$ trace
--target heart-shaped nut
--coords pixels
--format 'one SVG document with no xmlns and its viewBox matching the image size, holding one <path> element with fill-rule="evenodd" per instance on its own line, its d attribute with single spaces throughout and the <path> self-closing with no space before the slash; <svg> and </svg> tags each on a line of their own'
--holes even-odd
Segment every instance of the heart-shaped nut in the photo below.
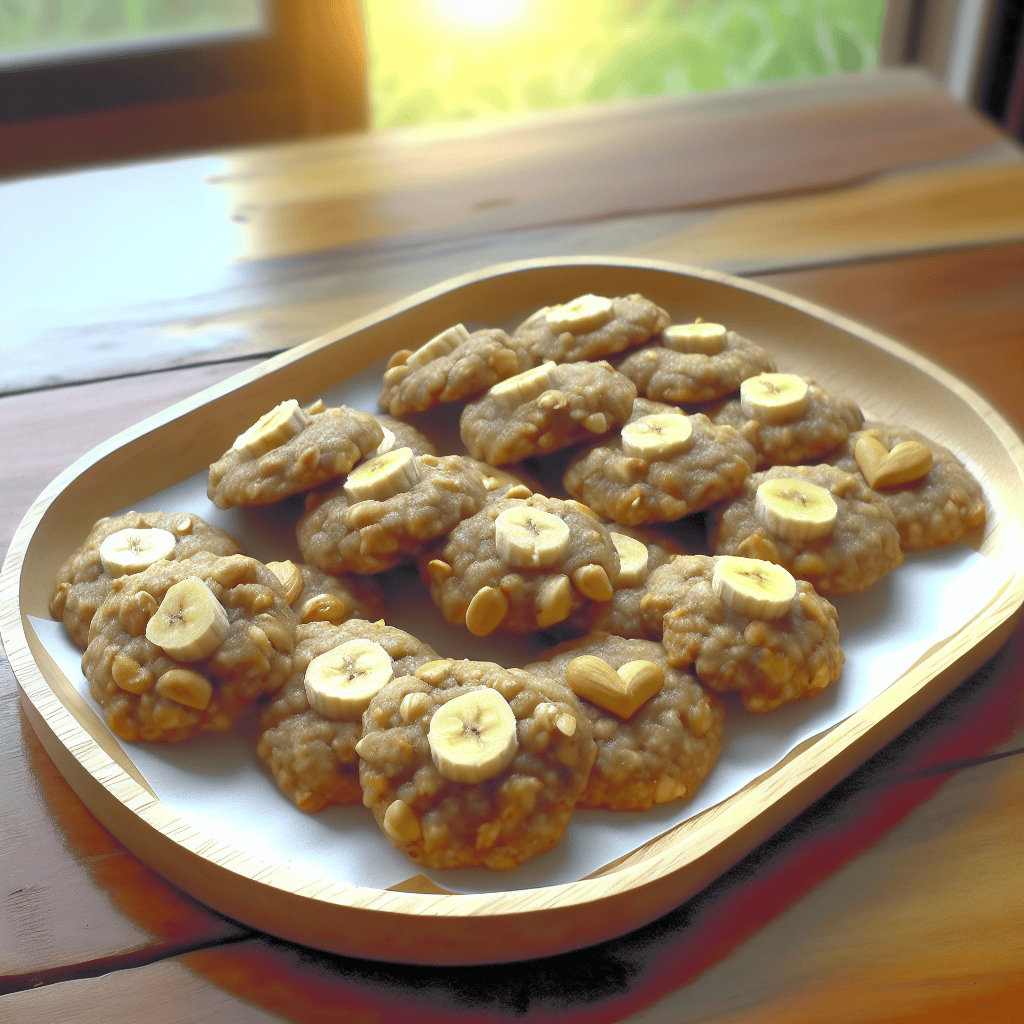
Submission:
<svg viewBox="0 0 1024 1024">
<path fill-rule="evenodd" d="M 874 489 L 896 486 L 914 481 L 924 476 L 931 468 L 933 461 L 932 451 L 926 444 L 912 440 L 901 442 L 888 452 L 879 438 L 872 433 L 867 433 L 858 438 L 855 447 L 855 458 L 868 485 Z"/>
<path fill-rule="evenodd" d="M 566 674 L 567 683 L 576 694 L 592 703 L 625 719 L 630 718 L 646 701 L 660 690 L 664 684 L 664 670 L 652 661 L 640 660 L 625 664 L 616 672 L 605 660 L 593 655 L 583 655 L 568 663 Z"/>
</svg>

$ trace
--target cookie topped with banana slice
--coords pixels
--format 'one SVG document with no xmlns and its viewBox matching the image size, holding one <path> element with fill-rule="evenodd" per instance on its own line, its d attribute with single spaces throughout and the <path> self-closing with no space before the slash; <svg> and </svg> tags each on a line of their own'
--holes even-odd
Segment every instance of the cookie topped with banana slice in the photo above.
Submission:
<svg viewBox="0 0 1024 1024">
<path fill-rule="evenodd" d="M 301 623 L 325 622 L 337 625 L 351 618 L 375 621 L 386 616 L 386 604 L 382 587 L 372 576 L 349 574 L 329 576 L 312 566 L 287 560 L 266 563 L 282 583 L 286 599 L 299 616 Z"/>
<path fill-rule="evenodd" d="M 617 368 L 635 383 L 639 394 L 653 400 L 671 403 L 710 402 L 735 392 L 746 378 L 765 372 L 774 372 L 777 368 L 773 356 L 760 346 L 720 324 L 703 322 L 699 318 L 692 323 L 667 326 L 654 343 L 629 355 L 617 364 Z"/>
<path fill-rule="evenodd" d="M 775 467 L 752 474 L 743 484 L 741 495 L 714 510 L 709 523 L 709 542 L 714 554 L 750 557 L 780 564 L 797 578 L 807 580 L 823 595 L 862 592 L 904 562 L 895 517 L 883 498 L 869 488 L 862 478 L 825 464 L 811 466 Z"/>
<path fill-rule="evenodd" d="M 844 657 L 840 645 L 837 610 L 806 581 L 795 579 L 784 567 L 760 560 L 733 556 L 680 556 L 653 573 L 640 610 L 651 629 L 660 628 L 669 663 L 678 668 L 692 668 L 702 683 L 719 692 L 737 692 L 748 711 L 767 712 L 793 700 L 814 696 L 840 677 Z"/>
<path fill-rule="evenodd" d="M 575 501 L 564 501 L 535 494 L 526 498 L 502 498 L 491 502 L 478 513 L 456 526 L 444 542 L 425 550 L 418 561 L 433 598 L 449 623 L 462 624 L 474 635 L 485 636 L 498 629 L 518 633 L 536 632 L 561 622 L 587 600 L 609 601 L 613 594 L 612 581 L 619 573 L 619 557 L 609 532 L 591 511 Z"/>
<path fill-rule="evenodd" d="M 521 346 L 515 346 L 503 330 L 491 328 L 470 332 L 459 322 L 414 350 L 403 349 L 392 355 L 385 370 L 379 402 L 380 406 L 395 417 L 428 410 L 438 404 L 462 401 L 480 394 L 496 383 L 529 368 L 534 363 Z"/>
<path fill-rule="evenodd" d="M 438 450 L 432 441 L 412 424 L 385 414 L 375 414 L 374 417 L 382 429 L 384 437 L 381 443 L 374 452 L 374 456 L 382 455 L 396 448 L 408 447 L 417 455 L 427 454 L 436 455 Z"/>
<path fill-rule="evenodd" d="M 204 551 L 224 556 L 240 553 L 240 549 L 235 540 L 222 530 L 209 524 L 193 513 L 141 513 L 133 511 L 114 517 L 106 517 L 97 521 L 83 543 L 71 554 L 58 571 L 48 609 L 54 619 L 61 620 L 75 644 L 84 650 L 89 640 L 89 629 L 93 616 L 109 595 L 113 579 L 139 572 L 160 559 L 182 560 Z"/>
<path fill-rule="evenodd" d="M 511 343 L 525 347 L 534 365 L 549 361 L 560 363 L 600 359 L 641 344 L 660 332 L 671 321 L 667 312 L 640 294 L 611 298 L 587 293 L 561 305 L 545 307 L 535 312 L 514 331 Z"/>
<path fill-rule="evenodd" d="M 720 701 L 706 691 L 692 675 L 671 667 L 662 644 L 600 632 L 558 646 L 544 653 L 539 661 L 526 666 L 525 671 L 549 674 L 575 691 L 594 729 L 597 756 L 579 806 L 638 811 L 649 810 L 653 805 L 692 798 L 721 754 L 724 710 Z"/>
<path fill-rule="evenodd" d="M 243 555 L 220 557 L 202 553 L 184 561 L 159 560 L 143 571 L 114 579 L 110 594 L 94 617 L 82 665 L 92 698 L 103 708 L 106 723 L 117 736 L 128 741 L 178 742 L 199 733 L 225 731 L 238 714 L 258 697 L 279 688 L 291 673 L 297 617 L 285 601 L 278 578 L 263 564 Z"/>
<path fill-rule="evenodd" d="M 686 415 L 680 410 L 631 418 L 623 427 L 619 436 L 583 451 L 570 462 L 563 477 L 564 489 L 602 516 L 624 525 L 667 522 L 704 509 L 736 493 L 757 462 L 753 447 L 733 427 L 715 425 L 703 414 Z"/>
<path fill-rule="evenodd" d="M 980 484 L 958 458 L 948 449 L 911 428 L 879 423 L 868 423 L 867 429 L 853 434 L 829 461 L 839 469 L 859 475 L 878 493 L 895 515 L 901 546 L 905 553 L 953 543 L 966 532 L 981 526 L 985 520 L 985 502 Z"/>
<path fill-rule="evenodd" d="M 363 800 L 392 844 L 421 866 L 436 870 L 484 865 L 494 870 L 508 870 L 558 845 L 586 783 L 596 752 L 590 722 L 571 689 L 554 679 L 485 662 L 440 659 L 420 666 L 413 675 L 397 678 L 377 692 L 363 716 L 363 736 L 357 745 Z"/>
<path fill-rule="evenodd" d="M 579 442 L 602 436 L 625 422 L 630 415 L 636 394 L 636 387 L 604 361 L 561 364 L 550 361 L 496 384 L 482 397 L 466 406 L 460 417 L 460 434 L 468 452 L 477 459 L 496 465 L 521 462 L 525 458 L 557 451 Z"/>
<path fill-rule="evenodd" d="M 329 408 L 320 400 L 305 408 L 292 398 L 277 405 L 237 437 L 231 448 L 210 466 L 207 492 L 210 499 L 222 509 L 236 506 L 269 504 L 321 485 L 347 473 L 360 459 L 374 454 L 384 439 L 384 431 L 373 415 L 342 406 Z"/>
<path fill-rule="evenodd" d="M 776 465 L 796 465 L 811 462 L 833 450 L 863 424 L 863 413 L 852 399 L 827 393 L 814 382 L 798 375 L 786 373 L 763 373 L 742 381 L 739 396 L 724 403 L 711 417 L 716 424 L 733 426 L 757 451 L 759 468 Z"/>
<path fill-rule="evenodd" d="M 472 461 L 462 456 L 415 455 L 410 448 L 398 448 L 359 464 L 336 486 L 307 494 L 306 511 L 297 526 L 298 544 L 304 559 L 328 574 L 381 572 L 403 563 L 426 544 L 448 533 L 456 524 L 477 512 L 485 503 L 487 491 L 482 474 Z"/>
<path fill-rule="evenodd" d="M 314 814 L 327 806 L 359 803 L 362 798 L 356 745 L 362 735 L 362 716 L 375 693 L 394 678 L 410 674 L 421 665 L 438 659 L 433 649 L 402 630 L 392 626 L 353 618 L 338 626 L 324 621 L 298 625 L 292 673 L 282 688 L 276 692 L 261 715 L 257 754 L 283 793 L 302 810 Z"/>
</svg>

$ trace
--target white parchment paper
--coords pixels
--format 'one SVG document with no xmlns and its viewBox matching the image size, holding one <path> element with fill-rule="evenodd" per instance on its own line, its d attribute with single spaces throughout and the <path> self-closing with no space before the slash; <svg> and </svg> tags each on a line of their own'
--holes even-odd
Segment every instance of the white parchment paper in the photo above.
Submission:
<svg viewBox="0 0 1024 1024">
<path fill-rule="evenodd" d="M 575 811 L 563 842 L 554 850 L 506 874 L 480 869 L 424 873 L 451 892 L 490 892 L 576 881 L 693 815 L 725 799 L 784 758 L 795 746 L 835 725 L 885 690 L 934 645 L 953 635 L 980 612 L 1012 573 L 963 544 L 947 548 L 909 556 L 903 566 L 863 594 L 835 599 L 846 660 L 841 679 L 817 698 L 756 716 L 730 704 L 721 759 L 694 800 L 637 814 L 582 809 Z M 388 843 L 364 807 L 330 808 L 314 816 L 299 811 L 280 792 L 255 757 L 256 714 L 249 711 L 228 734 L 202 736 L 181 744 L 121 744 L 165 806 L 209 836 L 318 878 L 377 888 L 393 886 L 420 871 Z M 442 656 L 493 660 L 510 667 L 527 664 L 544 646 L 533 638 L 477 638 L 444 622 L 413 570 L 399 569 L 381 576 L 389 606 L 388 621 L 429 643 Z M 232 534 L 248 553 L 264 560 L 298 558 L 293 526 L 299 507 L 221 511 L 207 498 L 205 472 L 133 505 L 139 511 L 191 511 Z M 48 652 L 102 718 L 102 711 L 92 702 L 80 668 L 81 655 L 58 622 L 32 617 L 32 625 Z M 381 370 L 378 366 L 324 395 L 327 401 L 375 411 Z"/>
</svg>

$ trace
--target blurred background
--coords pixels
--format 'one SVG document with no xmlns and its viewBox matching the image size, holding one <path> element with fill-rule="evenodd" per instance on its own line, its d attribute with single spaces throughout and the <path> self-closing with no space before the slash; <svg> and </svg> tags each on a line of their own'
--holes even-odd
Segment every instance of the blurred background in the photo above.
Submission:
<svg viewBox="0 0 1024 1024">
<path fill-rule="evenodd" d="M 1021 139 L 1024 111 L 1020 0 L 156 0 L 0 0 L 0 174 L 10 175 L 146 156 L 356 131 L 436 124 L 645 97 L 732 89 L 912 64 L 927 68 L 961 101 L 973 105 Z"/>
</svg>

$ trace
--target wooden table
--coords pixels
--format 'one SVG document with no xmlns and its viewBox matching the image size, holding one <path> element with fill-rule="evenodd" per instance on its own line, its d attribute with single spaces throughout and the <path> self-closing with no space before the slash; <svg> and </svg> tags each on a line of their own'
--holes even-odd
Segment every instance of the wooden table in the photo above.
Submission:
<svg viewBox="0 0 1024 1024">
<path fill-rule="evenodd" d="M 575 254 L 651 256 L 745 274 L 824 304 L 912 345 L 965 379 L 1023 431 L 1024 169 L 1020 149 L 914 72 L 889 73 L 710 97 L 652 100 L 514 121 L 348 137 L 0 184 L 0 457 L 5 483 L 0 522 L 3 550 L 31 502 L 51 479 L 91 447 L 141 418 L 278 351 L 452 275 L 508 259 Z M 212 912 L 172 887 L 126 851 L 100 826 L 55 769 L 24 717 L 11 667 L 0 659 L 0 895 L 0 1020 L 150 1022 L 485 1020 L 644 1021 L 1012 1021 L 1024 1014 L 1024 829 L 1021 812 L 1024 740 L 1024 626 L 993 660 L 888 747 L 697 896 L 647 927 L 596 947 L 537 962 L 456 970 L 387 965 L 322 954 L 260 934 Z"/>
</svg>

